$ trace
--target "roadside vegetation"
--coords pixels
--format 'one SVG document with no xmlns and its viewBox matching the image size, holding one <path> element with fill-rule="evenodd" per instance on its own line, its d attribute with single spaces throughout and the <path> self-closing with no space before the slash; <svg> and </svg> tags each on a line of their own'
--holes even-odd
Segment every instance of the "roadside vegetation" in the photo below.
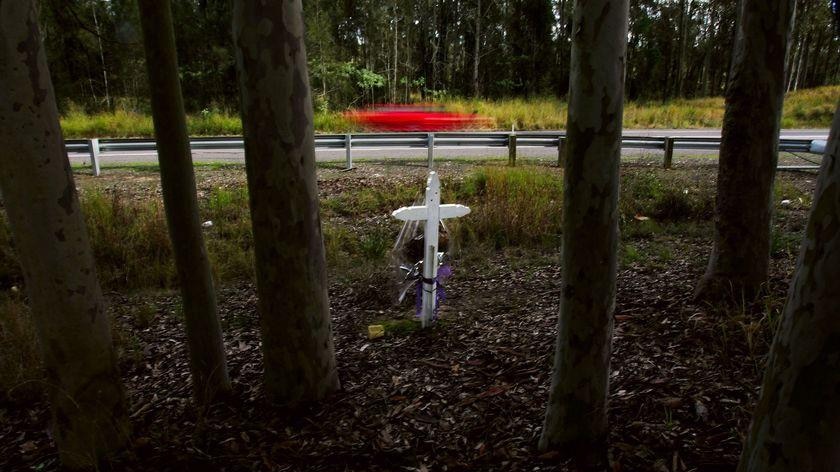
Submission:
<svg viewBox="0 0 840 472">
<path fill-rule="evenodd" d="M 464 268 L 488 270 L 488 254 L 514 252 L 526 262 L 559 255 L 563 201 L 562 170 L 542 164 L 510 168 L 493 162 L 478 166 L 466 165 L 457 172 L 443 174 L 444 201 L 467 204 L 474 210 L 468 218 L 449 222 L 457 262 Z M 177 281 L 160 194 L 151 190 L 81 178 L 80 195 L 104 291 L 155 292 L 173 290 Z M 334 171 L 339 176 L 321 182 L 321 207 L 326 251 L 331 280 L 353 284 L 389 277 L 388 256 L 401 224 L 387 216 L 394 208 L 414 202 L 422 188 L 423 174 L 414 172 L 410 177 L 370 179 Z M 620 252 L 622 266 L 646 270 L 664 270 L 681 252 L 682 239 L 707 238 L 711 228 L 714 182 L 688 173 L 646 168 L 623 168 L 619 209 L 623 240 Z M 200 205 L 208 250 L 217 282 L 221 286 L 253 281 L 253 249 L 247 190 L 241 177 L 200 190 Z M 12 239 L 4 215 L 0 219 L 0 283 L 6 291 L 0 305 L 0 396 L 38 390 L 36 368 L 38 355 Z M 787 220 L 782 213 L 775 231 L 773 257 L 793 257 L 801 237 L 801 226 Z M 784 179 L 777 179 L 776 201 L 790 208 L 807 208 L 810 203 L 808 193 Z M 111 174 L 139 175 L 154 183 L 156 166 L 137 166 L 111 170 Z M 242 168 L 235 166 L 199 167 L 205 175 L 239 173 Z M 122 353 L 135 352 L 127 333 L 114 332 Z M 147 312 L 138 308 L 139 325 L 147 323 Z"/>
<path fill-rule="evenodd" d="M 567 111 L 565 102 L 551 97 L 530 99 L 518 98 L 493 100 L 447 99 L 437 102 L 447 110 L 474 113 L 490 118 L 488 129 L 552 130 L 565 128 Z M 721 97 L 664 101 L 627 102 L 624 111 L 624 126 L 628 128 L 717 128 L 721 126 L 725 104 Z M 154 134 L 151 116 L 146 112 L 125 107 L 112 112 L 89 114 L 83 108 L 69 104 L 61 120 L 66 139 L 102 137 L 122 138 L 127 137 L 150 137 Z M 782 121 L 782 128 L 827 128 L 830 124 L 834 105 L 840 98 L 840 86 L 825 86 L 791 92 L 786 99 Z M 237 112 L 223 109 L 208 109 L 187 116 L 190 136 L 210 136 L 241 135 L 241 123 Z M 359 130 L 338 111 L 318 110 L 315 116 L 315 132 L 331 134 Z"/>
</svg>

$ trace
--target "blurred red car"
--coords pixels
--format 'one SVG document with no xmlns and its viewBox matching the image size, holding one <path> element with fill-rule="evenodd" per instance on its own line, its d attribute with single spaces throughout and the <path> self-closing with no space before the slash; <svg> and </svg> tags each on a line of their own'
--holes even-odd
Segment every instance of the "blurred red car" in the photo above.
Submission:
<svg viewBox="0 0 840 472">
<path fill-rule="evenodd" d="M 344 116 L 364 128 L 379 131 L 395 131 L 402 132 L 421 131 L 425 132 L 436 131 L 450 131 L 478 127 L 485 127 L 489 124 L 489 120 L 476 114 L 450 112 L 444 110 L 440 107 L 424 105 L 381 105 L 370 109 L 346 112 Z"/>
</svg>

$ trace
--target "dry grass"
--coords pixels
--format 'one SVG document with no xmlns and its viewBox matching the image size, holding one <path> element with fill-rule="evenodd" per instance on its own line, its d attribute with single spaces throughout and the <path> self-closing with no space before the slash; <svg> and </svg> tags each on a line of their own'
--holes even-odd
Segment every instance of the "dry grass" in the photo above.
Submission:
<svg viewBox="0 0 840 472">
<path fill-rule="evenodd" d="M 0 295 L 0 402 L 6 397 L 26 397 L 42 390 L 38 382 L 42 376 L 40 369 L 40 355 L 34 329 L 28 307 L 22 295 L 16 289 Z"/>
<path fill-rule="evenodd" d="M 522 130 L 558 130 L 566 127 L 567 107 L 565 102 L 554 97 L 526 99 L 518 98 L 496 100 L 446 99 L 439 103 L 448 110 L 460 112 L 474 112 L 489 118 L 485 128 L 507 130 L 513 126 Z M 684 99 L 661 102 L 629 102 L 625 103 L 624 124 L 625 128 L 688 128 L 721 127 L 724 110 L 723 97 Z M 88 114 L 77 107 L 70 106 L 60 121 L 66 138 L 119 137 L 153 137 L 153 125 L 150 115 L 129 110 L 118 110 L 106 113 Z M 782 128 L 829 128 L 835 105 L 840 101 L 840 86 L 826 86 L 793 92 L 787 95 L 782 120 Z M 212 136 L 241 135 L 242 131 L 239 115 L 228 110 L 207 110 L 187 117 L 189 133 L 193 136 Z M 340 133 L 358 130 L 338 111 L 317 111 L 314 120 L 315 130 L 325 133 Z"/>
</svg>

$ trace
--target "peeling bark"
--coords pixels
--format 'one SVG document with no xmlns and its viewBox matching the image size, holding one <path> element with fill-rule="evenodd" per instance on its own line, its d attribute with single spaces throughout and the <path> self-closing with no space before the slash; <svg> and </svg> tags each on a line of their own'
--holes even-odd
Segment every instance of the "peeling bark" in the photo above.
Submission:
<svg viewBox="0 0 840 472">
<path fill-rule="evenodd" d="M 140 0 L 138 4 L 143 33 L 163 196 L 170 238 L 172 242 L 184 310 L 194 398 L 201 405 L 230 393 L 231 387 L 226 365 L 225 354 L 210 265 L 200 226 L 195 180 L 177 65 L 177 56 L 170 4 L 169 0 Z"/>
<path fill-rule="evenodd" d="M 125 399 L 112 344 L 109 324 L 90 246 L 60 128 L 54 93 L 38 28 L 36 10 L 33 1 L 0 1 L 0 139 L 0 185 L 23 271 L 46 373 L 46 383 L 52 414 L 53 432 L 62 464 L 69 469 L 94 468 L 101 459 L 125 446 L 129 433 Z"/>
<path fill-rule="evenodd" d="M 840 353 L 840 106 L 838 106 L 818 179 L 810 215 L 784 312 L 774 340 L 766 370 L 761 393 L 738 470 L 742 472 L 823 471 L 840 471 Z"/>
<path fill-rule="evenodd" d="M 696 298 L 716 302 L 754 296 L 765 285 L 769 266 L 773 186 L 778 157 L 778 140 L 785 85 L 784 65 L 795 6 L 795 0 L 742 0 L 726 100 L 718 173 L 714 242 L 707 269 L 696 290 Z"/>
<path fill-rule="evenodd" d="M 607 465 L 606 442 L 608 429 L 606 411 L 617 264 L 619 164 L 622 127 L 623 93 L 629 5 L 627 0 L 577 0 L 574 13 L 567 138 L 568 154 L 564 179 L 563 284 L 552 384 L 540 444 L 541 449 L 558 449 L 583 469 L 603 470 Z"/>
<path fill-rule="evenodd" d="M 289 404 L 321 398 L 339 387 L 332 337 L 315 168 L 313 116 L 303 34 L 302 8 L 300 0 L 265 2 L 235 0 L 233 30 L 241 95 L 246 164 L 255 247 L 257 284 L 267 391 L 279 402 Z"/>
</svg>

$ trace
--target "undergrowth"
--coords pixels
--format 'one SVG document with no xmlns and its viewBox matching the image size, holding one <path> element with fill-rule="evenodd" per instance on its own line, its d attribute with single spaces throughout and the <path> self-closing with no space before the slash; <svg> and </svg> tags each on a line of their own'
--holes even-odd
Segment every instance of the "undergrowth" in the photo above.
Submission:
<svg viewBox="0 0 840 472">
<path fill-rule="evenodd" d="M 443 179 L 443 201 L 463 203 L 471 207 L 471 215 L 448 222 L 453 241 L 467 249 L 460 262 L 477 268 L 491 251 L 531 251 L 544 259 L 558 255 L 563 223 L 563 172 L 548 166 L 522 166 L 515 168 L 488 164 L 461 176 Z M 622 265 L 665 271 L 679 250 L 680 238 L 708 238 L 714 202 L 712 182 L 694 180 L 686 174 L 658 169 L 623 169 L 618 207 L 622 240 L 619 256 Z M 80 196 L 101 283 L 106 290 L 153 290 L 176 287 L 176 277 L 163 206 L 157 195 L 139 200 L 122 191 L 81 189 Z M 352 187 L 321 198 L 324 242 L 330 278 L 362 280 L 357 286 L 380 296 L 388 256 L 401 225 L 388 214 L 394 209 L 417 201 L 420 182 L 382 183 Z M 243 186 L 228 186 L 204 192 L 199 200 L 201 221 L 214 275 L 219 283 L 254 278 L 253 247 L 247 189 Z M 5 215 L 0 212 L 0 285 L 4 290 L 0 299 L 0 395 L 12 388 L 22 388 L 40 374 L 32 369 L 38 356 L 22 285 L 22 278 Z M 749 348 L 761 353 L 767 342 L 767 327 L 775 325 L 780 307 L 775 301 L 766 311 L 766 320 L 747 315 L 730 317 L 729 329 L 748 337 Z M 792 226 L 773 230 L 773 254 L 777 257 L 791 257 L 797 250 L 802 235 Z M 777 180 L 775 204 L 788 199 L 805 208 L 810 197 L 784 180 Z M 118 331 L 114 336 L 120 352 L 139 355 L 132 337 Z M 148 325 L 155 312 L 148 307 L 138 307 L 137 324 Z"/>
<path fill-rule="evenodd" d="M 40 366 L 40 355 L 38 351 L 35 333 L 28 307 L 23 297 L 17 288 L 0 294 L 0 402 L 8 400 L 7 396 L 24 398 L 31 395 L 36 395 L 41 391 L 41 387 L 37 382 L 42 378 L 42 374 L 36 366 Z"/>
</svg>

